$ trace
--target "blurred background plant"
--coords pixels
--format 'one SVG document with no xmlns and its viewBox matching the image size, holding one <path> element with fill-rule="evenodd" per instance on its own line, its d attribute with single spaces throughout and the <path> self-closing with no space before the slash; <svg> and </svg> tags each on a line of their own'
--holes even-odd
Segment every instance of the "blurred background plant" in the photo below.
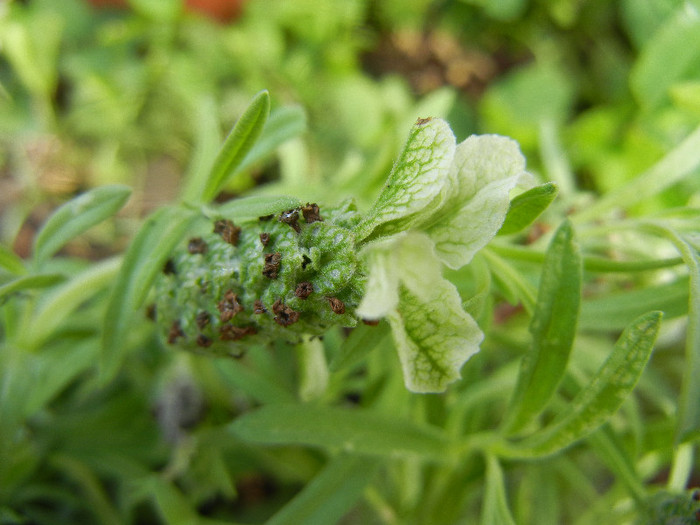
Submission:
<svg viewBox="0 0 700 525">
<path fill-rule="evenodd" d="M 693 383 L 700 373 L 698 246 L 700 187 L 700 4 L 695 0 L 555 0 L 252 0 L 222 4 L 176 0 L 83 1 L 11 0 L 0 4 L 0 294 L 2 312 L 0 363 L 0 523 L 258 523 L 276 514 L 282 524 L 313 495 L 330 503 L 310 522 L 329 523 L 343 515 L 346 523 L 472 523 L 585 523 L 617 523 L 632 520 L 646 484 L 680 490 L 697 482 L 698 389 Z M 525 235 L 503 236 L 472 266 L 449 275 L 488 331 L 482 352 L 463 371 L 464 379 L 442 397 L 406 393 L 387 337 L 360 363 L 335 373 L 317 404 L 359 406 L 420 425 L 419 444 L 394 454 L 379 440 L 368 456 L 337 456 L 343 441 L 315 448 L 299 437 L 296 445 L 262 446 L 225 425 L 254 406 L 296 402 L 300 371 L 285 345 L 248 354 L 243 362 L 214 361 L 164 350 L 148 322 L 134 321 L 113 377 L 100 377 L 97 362 L 105 363 L 103 321 L 124 249 L 147 215 L 187 193 L 187 181 L 210 168 L 225 134 L 262 87 L 271 90 L 273 109 L 260 145 L 218 195 L 219 202 L 241 195 L 288 195 L 307 201 L 336 202 L 351 194 L 363 208 L 377 195 L 413 121 L 429 115 L 448 118 L 459 140 L 473 133 L 502 133 L 518 140 L 537 179 L 557 182 L 559 197 Z M 517 374 L 517 361 L 530 344 L 526 325 L 533 310 L 549 232 L 570 214 L 584 257 L 584 295 L 572 363 L 553 405 L 564 403 L 590 377 L 624 327 L 647 310 L 664 310 L 665 322 L 657 350 L 636 391 L 595 437 L 563 454 L 533 462 L 500 462 L 478 455 L 434 458 L 444 439 L 478 434 L 501 424 Z M 76 227 L 39 230 L 54 209 L 90 189 L 90 200 L 71 205 L 85 216 Z M 362 345 L 363 330 L 350 339 L 332 330 L 322 343 L 330 358 L 349 345 Z M 303 486 L 307 489 L 292 507 L 283 507 Z M 370 486 L 367 471 L 378 470 Z"/>
</svg>

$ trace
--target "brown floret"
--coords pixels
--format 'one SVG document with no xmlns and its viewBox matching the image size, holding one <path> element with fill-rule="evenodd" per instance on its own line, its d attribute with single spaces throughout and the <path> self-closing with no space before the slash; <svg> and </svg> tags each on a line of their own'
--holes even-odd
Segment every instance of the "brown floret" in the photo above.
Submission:
<svg viewBox="0 0 700 525">
<path fill-rule="evenodd" d="M 225 294 L 223 299 L 218 303 L 217 307 L 220 312 L 220 318 L 222 323 L 230 320 L 239 312 L 243 311 L 243 307 L 239 301 L 238 295 L 231 290 L 228 290 Z"/>
<path fill-rule="evenodd" d="M 253 313 L 256 314 L 263 314 L 267 312 L 267 310 L 261 300 L 255 300 L 254 302 L 253 309 Z"/>
<path fill-rule="evenodd" d="M 266 246 L 267 246 L 270 241 L 270 234 L 265 232 L 259 234 L 261 235 L 259 236 L 261 244 L 265 247 Z"/>
<path fill-rule="evenodd" d="M 200 311 L 196 316 L 195 321 L 199 329 L 201 330 L 209 324 L 210 320 L 210 315 L 205 311 Z"/>
<path fill-rule="evenodd" d="M 216 220 L 214 224 L 214 228 L 213 232 L 220 235 L 224 241 L 234 246 L 238 245 L 241 228 L 237 226 L 231 221 L 227 219 Z"/>
<path fill-rule="evenodd" d="M 220 328 L 220 339 L 227 341 L 235 341 L 239 340 L 248 335 L 253 335 L 257 333 L 257 329 L 253 326 L 240 327 L 228 324 L 230 325 L 225 325 Z"/>
<path fill-rule="evenodd" d="M 283 304 L 279 298 L 272 306 L 272 310 L 275 315 L 274 321 L 280 325 L 285 327 L 291 325 L 295 323 L 299 320 L 300 313 L 294 310 L 288 306 Z"/>
<path fill-rule="evenodd" d="M 320 210 L 317 204 L 313 203 L 308 203 L 301 208 L 302 213 L 306 223 L 311 223 L 323 220 L 320 215 Z"/>
<path fill-rule="evenodd" d="M 208 246 L 206 242 L 200 237 L 196 237 L 189 240 L 187 249 L 190 254 L 204 254 L 208 251 Z"/>
<path fill-rule="evenodd" d="M 277 278 L 280 267 L 281 253 L 276 252 L 269 254 L 264 254 L 264 266 L 262 272 L 263 276 L 273 279 Z"/>
<path fill-rule="evenodd" d="M 169 344 L 173 344 L 181 337 L 186 336 L 181 327 L 179 320 L 175 320 L 172 324 L 169 331 L 167 340 Z"/>
<path fill-rule="evenodd" d="M 307 299 L 314 290 L 312 282 L 304 281 L 306 282 L 301 282 L 297 284 L 295 291 L 295 296 L 301 299 Z"/>
<path fill-rule="evenodd" d="M 329 302 L 329 304 L 333 312 L 337 314 L 345 314 L 345 306 L 343 302 L 339 299 L 334 297 L 328 297 L 326 298 Z"/>
<path fill-rule="evenodd" d="M 197 345 L 205 348 L 211 346 L 213 342 L 210 338 L 203 334 L 200 334 L 197 339 L 196 342 Z"/>
<path fill-rule="evenodd" d="M 281 213 L 279 217 L 279 221 L 287 224 L 291 227 L 298 233 L 302 230 L 301 229 L 298 223 L 299 215 L 297 209 L 291 209 Z"/>
</svg>

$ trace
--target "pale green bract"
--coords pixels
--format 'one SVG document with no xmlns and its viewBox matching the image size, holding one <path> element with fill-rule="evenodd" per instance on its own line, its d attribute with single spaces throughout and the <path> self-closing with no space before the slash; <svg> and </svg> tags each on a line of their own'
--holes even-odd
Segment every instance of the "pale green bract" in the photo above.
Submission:
<svg viewBox="0 0 700 525">
<path fill-rule="evenodd" d="M 473 136 L 458 145 L 448 124 L 440 119 L 418 119 L 373 208 L 362 214 L 349 200 L 335 208 L 311 204 L 277 212 L 261 221 L 255 218 L 233 224 L 222 207 L 214 232 L 190 240 L 188 250 L 172 257 L 168 273 L 159 279 L 157 313 L 164 338 L 182 347 L 217 355 L 236 355 L 252 345 L 280 338 L 299 343 L 303 335 L 320 335 L 332 325 L 352 327 L 360 320 L 371 321 L 384 318 L 389 321 L 408 390 L 416 392 L 441 392 L 460 377 L 461 366 L 478 351 L 484 335 L 474 320 L 462 307 L 462 299 L 454 285 L 442 276 L 443 264 L 454 270 L 463 266 L 494 237 L 504 221 L 510 202 L 510 192 L 524 173 L 525 161 L 514 140 L 494 135 Z M 222 224 L 237 232 L 233 241 L 220 238 Z"/>
<path fill-rule="evenodd" d="M 470 262 L 475 253 L 493 238 L 505 219 L 510 200 L 509 194 L 525 172 L 525 162 L 516 141 L 496 135 L 472 136 L 456 146 L 454 136 L 447 123 L 439 119 L 422 119 L 417 122 L 383 192 L 359 228 L 370 240 L 363 251 L 368 265 L 367 289 L 357 311 L 360 316 L 369 319 L 388 318 L 402 365 L 406 387 L 413 392 L 440 392 L 458 378 L 462 365 L 479 350 L 483 335 L 473 318 L 462 309 L 460 297 L 454 285 L 442 277 L 441 262 L 455 270 Z M 404 227 L 396 234 L 398 224 Z"/>
</svg>

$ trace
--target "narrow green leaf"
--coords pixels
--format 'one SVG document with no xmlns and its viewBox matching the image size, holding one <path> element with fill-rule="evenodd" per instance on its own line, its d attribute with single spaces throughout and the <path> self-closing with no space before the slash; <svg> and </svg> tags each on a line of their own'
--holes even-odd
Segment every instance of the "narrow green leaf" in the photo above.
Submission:
<svg viewBox="0 0 700 525">
<path fill-rule="evenodd" d="M 255 218 L 275 213 L 297 207 L 303 204 L 297 199 L 292 197 L 280 196 L 256 196 L 258 195 L 231 200 L 217 207 L 207 207 L 206 211 L 207 215 L 219 217 L 233 218 Z"/>
<path fill-rule="evenodd" d="M 556 184 L 549 182 L 531 189 L 519 195 L 512 200 L 502 227 L 497 234 L 502 235 L 506 235 L 520 232 L 534 222 L 556 197 L 558 193 L 558 188 Z"/>
<path fill-rule="evenodd" d="M 215 161 L 205 186 L 202 190 L 202 201 L 209 202 L 216 196 L 227 181 L 229 177 L 241 163 L 252 148 L 261 134 L 270 110 L 270 99 L 267 91 L 261 91 L 253 99 L 243 114 L 236 123 L 225 141 Z"/>
<path fill-rule="evenodd" d="M 481 518 L 481 525 L 516 525 L 508 506 L 506 496 L 502 469 L 497 459 L 492 455 L 487 455 L 487 461 L 485 494 L 484 494 Z"/>
<path fill-rule="evenodd" d="M 378 469 L 379 464 L 375 458 L 357 457 L 342 455 L 331 461 L 294 499 L 267 521 L 265 525 L 285 525 L 289 524 L 320 525 L 325 525 L 338 522 L 361 496 L 366 486 L 372 479 Z"/>
<path fill-rule="evenodd" d="M 178 208 L 162 208 L 149 217 L 134 238 L 124 258 L 107 308 L 103 336 L 103 351 L 101 361 L 103 381 L 111 379 L 127 350 L 126 343 L 130 322 L 137 309 L 142 305 L 158 272 L 162 269 L 171 252 L 179 242 L 195 217 L 194 212 Z"/>
<path fill-rule="evenodd" d="M 88 229 L 114 214 L 123 207 L 130 195 L 131 189 L 122 185 L 110 185 L 96 188 L 84 193 L 61 206 L 54 212 L 37 234 L 35 239 L 33 252 L 35 264 L 39 265 L 56 252 L 68 242 Z"/>
<path fill-rule="evenodd" d="M 41 288 L 49 287 L 65 279 L 65 276 L 58 274 L 40 274 L 38 275 L 31 275 L 17 278 L 7 283 L 0 286 L 0 299 L 11 294 L 27 290 Z"/>
<path fill-rule="evenodd" d="M 26 273 L 26 269 L 21 258 L 16 255 L 12 250 L 3 245 L 0 245 L 0 268 L 2 268 L 8 272 L 15 275 L 21 275 Z"/>
<path fill-rule="evenodd" d="M 581 329 L 607 332 L 624 329 L 632 320 L 649 311 L 654 310 L 663 311 L 665 319 L 671 319 L 688 314 L 689 298 L 689 277 L 681 277 L 676 280 L 658 285 L 628 290 L 617 291 L 583 301 L 579 323 Z"/>
<path fill-rule="evenodd" d="M 57 328 L 79 306 L 109 285 L 117 274 L 121 263 L 120 259 L 115 258 L 97 263 L 67 282 L 58 287 L 43 299 L 36 311 L 32 316 L 31 322 L 32 326 L 31 330 L 27 330 L 22 343 L 29 348 L 38 348 Z"/>
<path fill-rule="evenodd" d="M 155 475 L 147 480 L 148 485 L 147 489 L 152 497 L 161 516 L 167 525 L 196 525 L 202 523 L 193 506 L 182 492 L 170 482 L 163 478 Z"/>
<path fill-rule="evenodd" d="M 271 403 L 281 403 L 285 402 L 290 403 L 295 401 L 295 395 L 280 382 L 265 376 L 253 368 L 245 365 L 235 360 L 223 359 L 219 359 L 214 362 L 215 367 L 227 383 L 259 402 L 264 404 Z"/>
<path fill-rule="evenodd" d="M 237 168 L 238 171 L 242 171 L 260 161 L 269 155 L 285 142 L 299 135 L 305 131 L 306 127 L 306 115 L 302 108 L 298 106 L 290 106 L 288 107 L 282 107 L 272 111 L 269 118 L 266 122 L 259 140 L 253 146 Z"/>
<path fill-rule="evenodd" d="M 353 410 L 319 406 L 288 404 L 268 405 L 240 417 L 228 427 L 237 438 L 254 443 L 282 445 L 305 445 L 334 450 L 343 450 L 359 454 L 388 457 L 422 457 L 427 459 L 448 460 L 452 444 L 444 432 L 437 428 L 418 424 L 359 409 Z"/>
<path fill-rule="evenodd" d="M 523 358 L 516 388 L 509 409 L 505 426 L 509 434 L 517 433 L 542 411 L 558 386 L 564 374 L 575 335 L 581 296 L 582 266 L 581 258 L 571 225 L 568 221 L 562 224 L 555 234 L 548 249 L 543 267 L 538 298 L 530 328 L 533 340 L 532 348 Z"/>
<path fill-rule="evenodd" d="M 510 445 L 503 443 L 497 444 L 495 448 L 499 454 L 508 457 L 531 458 L 552 455 L 566 448 L 586 436 L 606 422 L 619 408 L 634 388 L 642 373 L 650 357 L 660 326 L 662 314 L 658 312 L 650 312 L 629 325 L 616 344 L 614 350 L 589 383 L 551 424 L 520 442 Z"/>
</svg>

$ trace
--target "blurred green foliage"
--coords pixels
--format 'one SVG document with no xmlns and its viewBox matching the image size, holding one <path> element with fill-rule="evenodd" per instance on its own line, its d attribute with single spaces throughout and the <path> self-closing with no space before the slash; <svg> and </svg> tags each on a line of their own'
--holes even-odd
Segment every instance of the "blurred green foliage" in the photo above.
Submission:
<svg viewBox="0 0 700 525">
<path fill-rule="evenodd" d="M 223 25 L 184 9 L 181 1 L 130 0 L 130 9 L 95 9 L 81 0 L 12 0 L 0 4 L 0 489 L 0 524 L 89 523 L 331 523 L 448 524 L 461 523 L 623 523 L 664 511 L 665 489 L 674 509 L 693 507 L 677 495 L 700 480 L 697 444 L 700 437 L 700 76 L 700 3 L 696 0 L 507 0 L 249 0 L 240 18 Z M 260 139 L 223 186 L 222 199 L 243 193 L 335 202 L 351 194 L 363 207 L 375 197 L 416 117 L 447 116 L 460 140 L 472 133 L 500 133 L 518 139 L 536 180 L 556 182 L 560 196 L 527 232 L 500 236 L 466 269 L 446 274 L 466 299 L 464 306 L 487 332 L 481 353 L 462 369 L 463 380 L 443 395 L 420 396 L 406 392 L 386 327 L 362 327 L 349 335 L 331 329 L 322 342 L 329 361 L 360 347 L 359 357 L 332 368 L 328 390 L 310 403 L 299 402 L 300 374 L 293 350 L 282 344 L 249 352 L 241 361 L 213 360 L 164 349 L 141 308 L 152 275 L 189 225 L 191 208 L 175 204 L 196 200 L 227 131 L 263 87 L 270 90 L 273 110 Z M 561 332 L 577 328 L 567 367 L 536 355 L 519 377 L 518 360 L 548 335 L 528 324 L 551 313 L 556 286 L 542 277 L 542 269 L 556 267 L 550 233 L 569 215 L 579 248 L 582 282 L 580 312 Z M 571 447 L 525 460 L 522 443 L 503 443 L 505 417 L 516 418 L 522 435 L 555 441 L 570 402 L 581 412 L 605 402 L 607 393 L 626 397 L 616 413 L 609 402 L 591 433 Z M 654 320 L 639 317 L 653 309 L 665 312 L 657 348 L 636 388 L 590 389 L 591 380 L 618 372 L 627 338 L 612 346 L 626 327 L 637 333 Z M 511 393 L 529 391 L 517 381 L 538 368 L 558 370 L 532 405 Z M 650 356 L 641 351 L 629 368 L 642 366 Z M 132 237 L 132 256 L 118 257 Z"/>
</svg>

